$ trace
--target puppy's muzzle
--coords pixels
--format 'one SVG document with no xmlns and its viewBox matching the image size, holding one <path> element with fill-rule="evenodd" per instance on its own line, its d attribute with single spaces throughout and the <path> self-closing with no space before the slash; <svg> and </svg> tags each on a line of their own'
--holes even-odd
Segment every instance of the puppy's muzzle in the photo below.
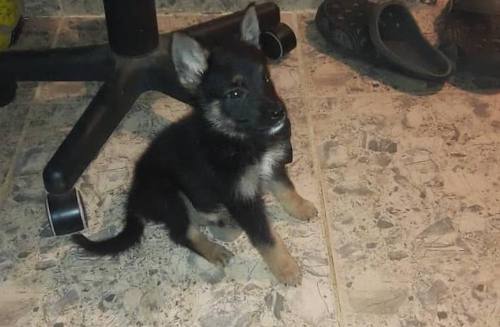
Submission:
<svg viewBox="0 0 500 327">
<path fill-rule="evenodd" d="M 272 123 L 276 123 L 282 120 L 285 116 L 285 111 L 282 105 L 275 105 L 271 111 L 270 114 L 270 118 Z"/>
</svg>

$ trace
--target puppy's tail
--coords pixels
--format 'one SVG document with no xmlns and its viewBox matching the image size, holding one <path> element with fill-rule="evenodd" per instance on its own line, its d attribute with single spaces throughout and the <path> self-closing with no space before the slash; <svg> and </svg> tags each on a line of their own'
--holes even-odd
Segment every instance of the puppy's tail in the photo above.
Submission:
<svg viewBox="0 0 500 327">
<path fill-rule="evenodd" d="M 86 250 L 93 253 L 101 255 L 112 254 L 116 254 L 125 250 L 139 243 L 144 230 L 144 224 L 141 219 L 133 214 L 129 213 L 127 216 L 126 225 L 120 233 L 113 237 L 108 239 L 97 241 L 92 241 L 83 235 L 79 234 L 72 235 L 72 240 Z"/>
</svg>

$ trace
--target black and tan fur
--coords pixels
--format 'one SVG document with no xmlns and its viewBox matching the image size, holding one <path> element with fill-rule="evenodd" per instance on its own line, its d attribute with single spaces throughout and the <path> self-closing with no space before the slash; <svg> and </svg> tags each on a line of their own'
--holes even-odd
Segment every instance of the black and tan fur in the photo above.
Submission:
<svg viewBox="0 0 500 327">
<path fill-rule="evenodd" d="M 262 195 L 266 190 L 271 191 L 290 215 L 302 220 L 308 220 L 316 215 L 317 211 L 311 203 L 297 194 L 285 170 L 285 164 L 291 155 L 290 136 L 290 125 L 284 104 L 278 96 L 270 79 L 265 58 L 259 49 L 259 25 L 254 7 L 249 7 L 241 24 L 241 39 L 232 41 L 228 40 L 224 46 L 205 49 L 193 39 L 183 34 L 173 34 L 171 47 L 172 59 L 182 85 L 194 95 L 197 101 L 191 114 L 166 128 L 152 143 L 137 163 L 132 186 L 128 198 L 125 228 L 111 239 L 94 242 L 79 234 L 73 237 L 74 241 L 89 251 L 100 254 L 115 254 L 139 242 L 147 220 L 164 223 L 173 241 L 188 248 L 214 263 L 225 265 L 232 255 L 227 249 L 209 240 L 199 229 L 194 218 L 204 218 L 216 223 L 221 216 L 228 214 L 246 233 L 274 275 L 281 282 L 294 285 L 300 283 L 301 277 L 300 269 L 277 233 L 272 228 L 265 211 Z"/>
</svg>

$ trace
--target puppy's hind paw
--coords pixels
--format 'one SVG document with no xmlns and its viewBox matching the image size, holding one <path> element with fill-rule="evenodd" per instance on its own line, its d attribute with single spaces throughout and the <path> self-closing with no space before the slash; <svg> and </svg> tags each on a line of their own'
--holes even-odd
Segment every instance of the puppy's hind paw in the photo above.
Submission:
<svg viewBox="0 0 500 327">
<path fill-rule="evenodd" d="M 233 253 L 224 247 L 220 245 L 216 244 L 213 248 L 210 254 L 208 255 L 207 260 L 215 264 L 223 267 L 226 266 L 234 255 Z"/>
</svg>

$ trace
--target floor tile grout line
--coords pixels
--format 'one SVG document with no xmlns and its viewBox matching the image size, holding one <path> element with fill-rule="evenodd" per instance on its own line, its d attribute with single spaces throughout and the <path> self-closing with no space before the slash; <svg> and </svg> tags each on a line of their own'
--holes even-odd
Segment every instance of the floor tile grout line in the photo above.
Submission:
<svg viewBox="0 0 500 327">
<path fill-rule="evenodd" d="M 158 7 L 156 9 L 156 17 L 167 16 L 173 16 L 173 15 L 181 17 L 200 16 L 226 15 L 234 13 L 239 10 L 231 10 L 209 11 L 195 12 L 197 11 L 176 11 L 166 12 L 160 11 Z M 61 4 L 61 10 L 59 15 L 48 15 L 26 16 L 29 18 L 80 18 L 105 18 L 104 10 L 99 13 L 75 14 L 67 13 L 63 10 L 63 6 Z M 285 10 L 281 10 L 280 13 L 283 14 L 308 13 L 313 13 L 316 11 L 313 9 L 289 9 Z"/>
<path fill-rule="evenodd" d="M 320 99 L 324 99 L 335 98 L 340 96 L 350 98 L 357 98 L 357 97 L 378 95 L 383 96 L 387 95 L 390 96 L 407 96 L 416 98 L 420 98 L 436 96 L 443 95 L 462 95 L 467 94 L 472 96 L 481 98 L 484 97 L 495 97 L 491 94 L 485 94 L 470 92 L 463 91 L 459 89 L 454 88 L 450 89 L 442 90 L 437 93 L 410 93 L 404 92 L 399 90 L 391 89 L 384 91 L 367 91 L 349 92 L 347 93 L 342 91 L 337 93 L 325 94 L 318 94 L 308 95 L 308 97 L 312 97 Z"/>
<path fill-rule="evenodd" d="M 64 10 L 63 1 L 61 0 L 59 0 L 57 1 L 60 8 L 59 13 L 60 17 L 63 17 L 64 15 Z"/>
<path fill-rule="evenodd" d="M 65 16 L 64 16 L 59 19 L 59 20 L 55 35 L 51 45 L 51 48 L 54 48 L 57 44 L 59 41 L 59 36 L 60 36 L 63 24 L 66 18 Z"/>
<path fill-rule="evenodd" d="M 330 282 L 332 286 L 332 294 L 335 300 L 336 318 L 337 326 L 342 327 L 344 326 L 343 318 L 340 299 L 338 292 L 338 285 L 333 256 L 333 252 L 331 248 L 331 236 L 329 232 L 329 227 L 326 216 L 326 203 L 324 196 L 323 187 L 321 181 L 321 173 L 315 149 L 314 136 L 310 112 L 306 109 L 306 124 L 308 128 L 309 147 L 309 151 L 311 155 L 313 164 L 313 173 L 315 177 L 315 182 L 318 189 L 323 214 L 320 213 L 320 217 L 323 233 L 325 239 L 329 265 L 331 269 Z M 300 92 L 302 96 L 304 108 L 309 108 L 309 98 L 304 90 L 306 85 L 302 84 L 306 82 L 304 68 L 304 62 L 302 50 L 302 41 L 299 34 L 297 45 L 299 74 L 301 83 L 299 84 L 300 88 Z M 295 12 L 294 15 L 295 25 L 297 29 L 300 29 L 298 16 L 300 12 Z"/>
<path fill-rule="evenodd" d="M 9 195 L 12 183 L 13 183 L 17 161 L 19 160 L 25 141 L 26 133 L 30 119 L 32 110 L 32 106 L 30 106 L 25 116 L 23 125 L 22 126 L 21 132 L 18 139 L 16 144 L 16 148 L 11 160 L 9 168 L 5 178 L 5 182 L 0 186 L 0 207 L 2 207 L 3 201 L 7 200 L 7 195 Z"/>
</svg>

